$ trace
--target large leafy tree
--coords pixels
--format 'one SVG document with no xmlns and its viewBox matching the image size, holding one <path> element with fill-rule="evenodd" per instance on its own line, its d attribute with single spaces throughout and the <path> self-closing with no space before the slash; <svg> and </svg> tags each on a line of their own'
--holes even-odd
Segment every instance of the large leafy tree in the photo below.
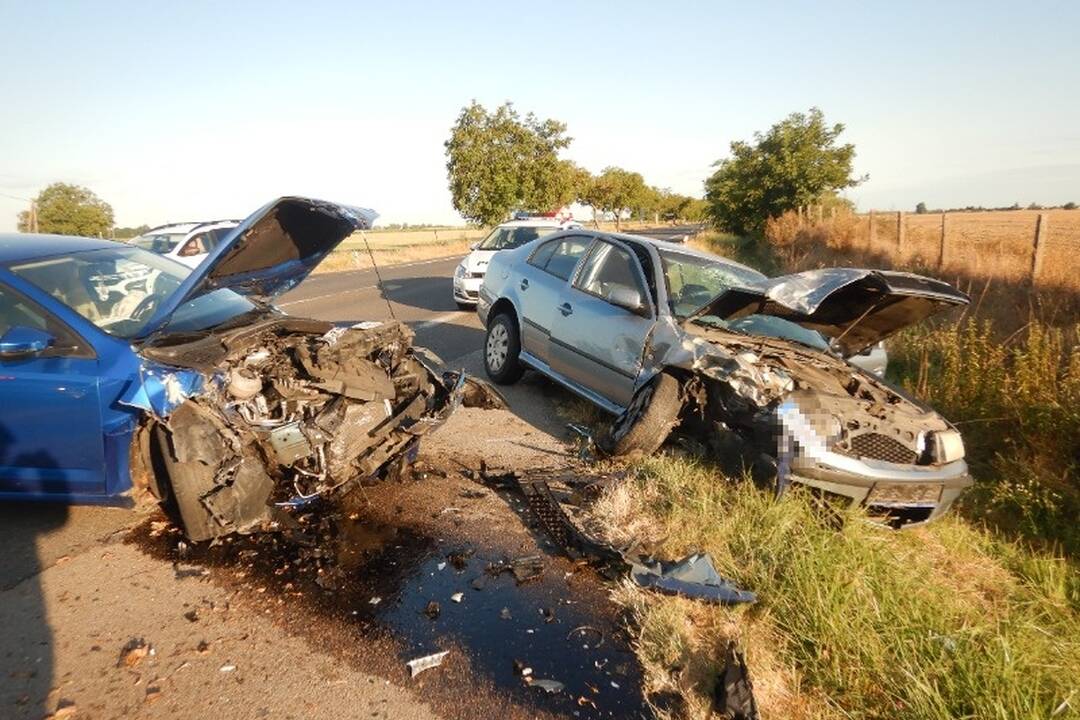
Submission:
<svg viewBox="0 0 1080 720">
<path fill-rule="evenodd" d="M 81 186 L 58 182 L 50 185 L 41 191 L 35 200 L 36 218 L 36 231 L 42 233 L 89 236 L 107 236 L 113 226 L 114 218 L 112 207 L 90 190 Z M 18 228 L 22 233 L 34 230 L 30 211 L 22 211 L 18 218 Z"/>
<path fill-rule="evenodd" d="M 645 184 L 642 175 L 617 167 L 607 167 L 591 181 L 580 198 L 586 204 L 603 213 L 611 212 L 614 216 L 617 230 L 620 226 L 623 211 L 639 208 L 642 203 L 650 203 L 652 199 L 650 190 Z"/>
<path fill-rule="evenodd" d="M 553 119 L 540 120 L 530 113 L 522 117 L 509 102 L 490 112 L 475 101 L 462 109 L 445 145 L 449 186 L 454 207 L 468 220 L 489 225 L 503 221 L 511 211 L 519 209 L 546 211 L 566 205 L 578 195 L 582 171 L 571 163 L 558 157 L 559 152 L 570 144 L 572 138 L 566 136 L 566 125 Z"/>
<path fill-rule="evenodd" d="M 838 139 L 845 127 L 841 124 L 826 125 L 823 112 L 813 107 L 807 114 L 794 113 L 775 125 L 766 134 L 756 133 L 752 143 L 738 141 L 731 143 L 731 157 L 718 161 L 714 174 L 706 180 L 706 195 L 711 220 L 722 229 L 739 234 L 760 232 L 766 220 L 803 205 L 813 204 L 843 188 L 855 186 L 867 178 L 852 177 L 855 150 L 852 144 L 839 144 Z"/>
</svg>

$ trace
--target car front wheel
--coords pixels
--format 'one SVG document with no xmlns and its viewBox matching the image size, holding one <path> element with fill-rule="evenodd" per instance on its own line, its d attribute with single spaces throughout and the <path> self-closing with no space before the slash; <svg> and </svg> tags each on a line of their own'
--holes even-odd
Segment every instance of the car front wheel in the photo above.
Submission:
<svg viewBox="0 0 1080 720">
<path fill-rule="evenodd" d="M 637 391 L 625 412 L 616 419 L 608 431 L 599 439 L 600 448 L 611 455 L 626 455 L 634 453 L 651 454 L 658 450 L 677 424 L 682 405 L 679 381 L 670 375 L 662 373 Z"/>
<path fill-rule="evenodd" d="M 495 317 L 488 326 L 484 349 L 484 364 L 487 375 L 497 384 L 511 384 L 517 381 L 523 373 L 523 368 L 520 362 L 520 338 L 516 323 L 512 316 L 504 313 Z"/>
</svg>

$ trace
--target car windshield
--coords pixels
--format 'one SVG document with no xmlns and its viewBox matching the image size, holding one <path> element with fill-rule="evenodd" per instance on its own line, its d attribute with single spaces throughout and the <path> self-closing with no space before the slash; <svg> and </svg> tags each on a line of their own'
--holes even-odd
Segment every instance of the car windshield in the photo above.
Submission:
<svg viewBox="0 0 1080 720">
<path fill-rule="evenodd" d="M 186 237 L 186 233 L 162 233 L 160 234 L 149 234 L 140 236 L 132 240 L 131 244 L 142 249 L 161 254 L 166 254 L 172 251 Z"/>
<path fill-rule="evenodd" d="M 477 245 L 477 249 L 494 251 L 512 249 L 516 248 L 537 239 L 551 234 L 559 230 L 559 226 L 519 226 L 517 227 L 497 227 Z"/>
<path fill-rule="evenodd" d="M 715 297 L 733 286 L 753 285 L 766 278 L 761 273 L 729 262 L 661 248 L 659 254 L 662 262 L 671 311 L 677 318 L 684 319 L 692 315 Z"/>
<path fill-rule="evenodd" d="M 183 265 L 138 248 L 117 247 L 58 257 L 47 257 L 10 266 L 11 271 L 55 298 L 104 331 L 119 338 L 130 339 L 138 336 L 164 300 L 174 293 L 191 270 Z M 231 290 L 219 289 L 185 302 L 172 315 L 167 329 L 174 331 L 196 331 L 205 329 L 257 308 L 254 303 Z"/>
<path fill-rule="evenodd" d="M 793 341 L 820 351 L 830 351 L 830 346 L 826 338 L 816 331 L 805 328 L 792 322 L 775 316 L 754 314 L 730 320 L 726 320 L 712 315 L 705 315 L 694 320 L 701 324 L 749 335 L 772 337 Z"/>
</svg>

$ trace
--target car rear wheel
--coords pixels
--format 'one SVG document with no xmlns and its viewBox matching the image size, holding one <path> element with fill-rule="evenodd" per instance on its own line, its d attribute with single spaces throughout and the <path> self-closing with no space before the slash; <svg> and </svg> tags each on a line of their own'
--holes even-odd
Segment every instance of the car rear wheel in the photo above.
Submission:
<svg viewBox="0 0 1080 720">
<path fill-rule="evenodd" d="M 651 454 L 658 450 L 677 424 L 682 405 L 679 382 L 670 375 L 661 373 L 637 392 L 625 412 L 616 419 L 607 432 L 599 440 L 600 448 L 612 455 L 626 455 L 634 453 Z"/>
<path fill-rule="evenodd" d="M 496 316 L 489 324 L 484 347 L 484 364 L 487 375 L 498 384 L 512 384 L 520 378 L 524 370 L 520 362 L 520 338 L 516 323 L 512 316 L 504 313 Z"/>
</svg>

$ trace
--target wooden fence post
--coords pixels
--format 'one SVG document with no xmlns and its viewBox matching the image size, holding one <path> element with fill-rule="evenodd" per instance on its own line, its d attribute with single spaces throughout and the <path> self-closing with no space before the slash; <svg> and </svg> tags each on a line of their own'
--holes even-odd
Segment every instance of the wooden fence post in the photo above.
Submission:
<svg viewBox="0 0 1080 720">
<path fill-rule="evenodd" d="M 1041 274 L 1044 256 L 1045 244 L 1045 236 L 1048 226 L 1048 216 L 1044 213 L 1040 213 L 1037 218 L 1032 257 L 1031 274 L 1031 281 L 1032 285 L 1036 285 Z"/>
<path fill-rule="evenodd" d="M 905 236 L 906 232 L 905 213 L 902 211 L 897 211 L 897 251 L 898 255 L 902 255 L 905 248 Z"/>
<path fill-rule="evenodd" d="M 868 216 L 868 248 L 873 249 L 875 242 L 875 224 L 874 211 L 870 210 Z"/>
<path fill-rule="evenodd" d="M 817 222 L 820 224 L 823 220 L 823 207 L 820 203 L 817 207 Z"/>
<path fill-rule="evenodd" d="M 938 268 L 943 269 L 946 264 L 947 238 L 947 213 L 942 211 L 939 253 Z"/>
</svg>

